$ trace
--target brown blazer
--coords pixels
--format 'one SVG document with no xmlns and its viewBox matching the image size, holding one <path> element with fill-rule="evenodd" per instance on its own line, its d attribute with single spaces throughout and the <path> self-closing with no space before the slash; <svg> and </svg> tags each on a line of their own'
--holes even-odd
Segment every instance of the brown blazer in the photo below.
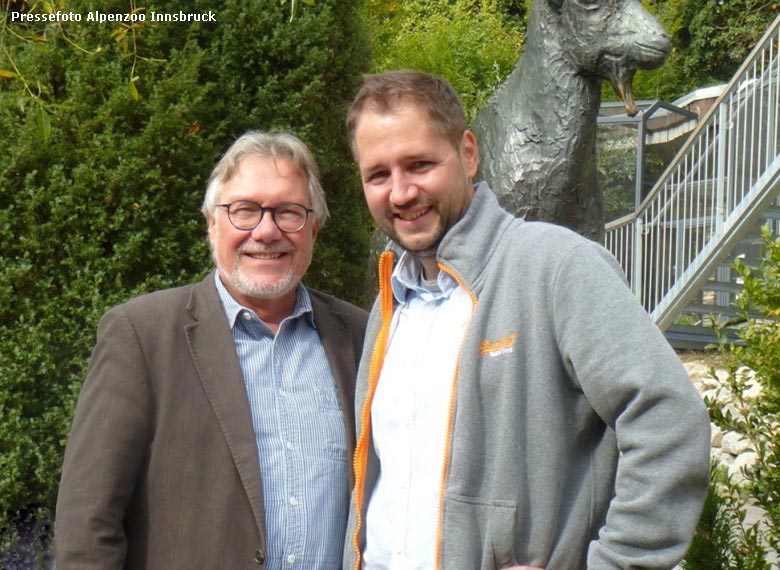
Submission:
<svg viewBox="0 0 780 570">
<path fill-rule="evenodd" d="M 56 513 L 55 546 L 57 570 L 104 568 L 161 569 L 261 569 L 265 556 L 265 527 L 261 477 L 251 415 L 241 369 L 212 274 L 200 283 L 141 296 L 108 311 L 101 320 L 86 382 L 81 391 L 65 455 Z M 343 413 L 349 458 L 354 450 L 354 385 L 368 315 L 360 308 L 310 289 L 316 325 L 334 376 Z"/>
</svg>

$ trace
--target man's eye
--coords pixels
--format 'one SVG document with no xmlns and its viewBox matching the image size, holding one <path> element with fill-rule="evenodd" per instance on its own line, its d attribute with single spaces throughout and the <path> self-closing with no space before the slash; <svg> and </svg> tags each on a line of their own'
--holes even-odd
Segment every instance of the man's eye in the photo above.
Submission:
<svg viewBox="0 0 780 570">
<path fill-rule="evenodd" d="M 367 178 L 366 181 L 370 183 L 380 183 L 387 179 L 387 172 L 381 171 L 370 174 Z"/>
<path fill-rule="evenodd" d="M 231 211 L 234 216 L 247 217 L 253 216 L 258 212 L 258 208 L 250 205 L 242 204 L 237 204 L 232 207 Z"/>
<path fill-rule="evenodd" d="M 279 219 L 294 220 L 299 220 L 302 216 L 302 212 L 298 210 L 291 208 L 285 208 L 281 209 L 276 209 L 276 217 Z"/>
<path fill-rule="evenodd" d="M 412 164 L 412 170 L 418 171 L 422 171 L 426 170 L 431 167 L 433 163 L 429 161 L 418 161 Z"/>
</svg>

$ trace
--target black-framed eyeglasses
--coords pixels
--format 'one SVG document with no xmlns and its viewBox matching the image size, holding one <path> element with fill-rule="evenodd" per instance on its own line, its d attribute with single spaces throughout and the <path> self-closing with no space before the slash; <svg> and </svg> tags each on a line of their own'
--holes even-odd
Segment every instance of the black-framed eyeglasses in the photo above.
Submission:
<svg viewBox="0 0 780 570">
<path fill-rule="evenodd" d="M 274 207 L 263 207 L 255 202 L 246 200 L 240 200 L 227 204 L 217 204 L 216 207 L 225 208 L 230 222 L 237 229 L 243 231 L 251 231 L 260 224 L 266 212 L 270 212 L 273 221 L 280 230 L 286 233 L 294 233 L 299 231 L 306 225 L 309 215 L 315 211 L 298 203 L 283 203 Z"/>
</svg>

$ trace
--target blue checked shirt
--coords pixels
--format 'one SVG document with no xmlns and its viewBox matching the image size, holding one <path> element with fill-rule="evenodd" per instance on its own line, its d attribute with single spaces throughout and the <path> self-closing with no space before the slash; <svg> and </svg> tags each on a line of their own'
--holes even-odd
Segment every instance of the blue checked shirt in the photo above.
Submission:
<svg viewBox="0 0 780 570">
<path fill-rule="evenodd" d="M 266 569 L 273 570 L 289 568 L 333 570 L 341 567 L 348 512 L 348 462 L 343 421 L 333 377 L 315 326 L 309 294 L 303 285 L 298 287 L 296 304 L 292 314 L 282 321 L 275 336 L 253 311 L 237 304 L 216 275 L 216 284 L 232 333 L 246 385 L 256 437 L 263 488 L 267 538 Z"/>
</svg>

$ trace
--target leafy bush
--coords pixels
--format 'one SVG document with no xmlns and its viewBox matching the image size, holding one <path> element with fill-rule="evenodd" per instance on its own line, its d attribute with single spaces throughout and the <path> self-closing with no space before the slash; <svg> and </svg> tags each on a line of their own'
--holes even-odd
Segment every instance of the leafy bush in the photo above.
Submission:
<svg viewBox="0 0 780 570">
<path fill-rule="evenodd" d="M 739 334 L 740 343 L 721 343 L 721 349 L 729 358 L 728 376 L 720 387 L 732 397 L 732 406 L 722 407 L 714 401 L 708 401 L 711 418 L 722 430 L 743 433 L 756 453 L 756 463 L 744 470 L 745 482 L 740 484 L 715 479 L 713 484 L 724 505 L 720 515 L 730 529 L 725 565 L 712 567 L 762 570 L 774 567 L 768 559 L 780 552 L 780 237 L 774 238 L 768 228 L 763 228 L 765 242 L 760 267 L 752 268 L 737 262 L 734 267 L 744 281 L 744 292 L 736 304 L 746 322 Z M 749 507 L 759 509 L 763 516 L 758 522 L 747 522 L 745 509 Z M 751 312 L 759 313 L 760 318 L 750 317 Z M 700 568 L 692 563 L 688 568 Z"/>
<path fill-rule="evenodd" d="M 778 14 L 778 3 L 773 0 L 651 0 L 649 6 L 651 11 L 671 35 L 673 50 L 667 62 L 659 70 L 638 72 L 634 84 L 634 91 L 638 98 L 657 98 L 673 100 L 697 88 L 728 82 Z"/>
<path fill-rule="evenodd" d="M 107 307 L 149 290 L 182 284 L 202 277 L 210 268 L 204 221 L 199 211 L 205 180 L 220 155 L 238 135 L 249 129 L 292 129 L 310 144 L 321 166 L 334 222 L 323 229 L 306 282 L 360 303 L 368 238 L 366 209 L 354 207 L 362 200 L 342 128 L 345 105 L 368 61 L 352 0 L 323 0 L 300 8 L 294 21 L 289 22 L 289 5 L 273 0 L 169 0 L 160 6 L 148 5 L 145 12 L 215 13 L 217 23 L 102 23 L 86 21 L 88 12 L 126 13 L 137 3 L 121 0 L 62 0 L 36 3 L 31 10 L 59 10 L 82 14 L 82 21 L 55 24 L 10 22 L 13 13 L 28 10 L 26 3 L 9 3 L 0 23 L 0 251 L 0 523 L 1 545 L 9 546 L 15 524 L 49 516 L 55 499 L 62 452 L 99 317 Z"/>
<path fill-rule="evenodd" d="M 476 114 L 514 67 L 519 57 L 524 37 L 525 26 L 524 21 L 525 7 L 520 1 L 494 0 L 411 0 L 400 4 L 391 0 L 368 0 L 363 11 L 374 52 L 374 70 L 379 72 L 391 69 L 414 69 L 439 75 L 448 80 L 460 94 L 469 122 Z"/>
</svg>

